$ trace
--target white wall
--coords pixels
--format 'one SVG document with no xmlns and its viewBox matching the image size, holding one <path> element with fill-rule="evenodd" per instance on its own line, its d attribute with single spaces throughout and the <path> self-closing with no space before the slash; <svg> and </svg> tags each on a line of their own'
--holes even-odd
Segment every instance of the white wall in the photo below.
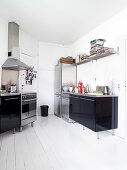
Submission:
<svg viewBox="0 0 127 170">
<path fill-rule="evenodd" d="M 72 45 L 72 51 L 73 57 L 80 53 L 84 53 L 89 54 L 90 48 L 90 41 L 95 39 L 102 38 L 106 39 L 107 40 L 104 46 L 109 47 L 114 47 L 116 50 L 117 46 L 119 46 L 120 52 L 119 56 L 117 55 L 113 55 L 106 58 L 101 59 L 96 62 L 96 61 L 88 63 L 78 66 L 78 80 L 83 80 L 84 84 L 90 83 L 92 87 L 95 85 L 95 77 L 96 79 L 96 85 L 109 85 L 109 80 L 113 80 L 115 88 L 115 93 L 119 95 L 119 125 L 118 134 L 122 136 L 125 136 L 125 130 L 127 122 L 127 118 L 125 123 L 125 119 L 126 118 L 125 106 L 125 87 L 124 89 L 125 83 L 125 40 L 127 37 L 127 24 L 126 20 L 127 16 L 127 9 L 126 9 L 106 22 L 96 28 L 83 37 L 81 38 Z M 120 84 L 120 90 L 118 90 L 118 84 Z"/>
<path fill-rule="evenodd" d="M 1 83 L 1 72 L 2 74 L 1 69 L 2 71 L 1 67 L 7 58 L 8 56 L 8 22 L 0 18 L 0 85 Z"/>
<path fill-rule="evenodd" d="M 38 77 L 39 82 L 38 89 L 39 105 L 49 105 L 49 114 L 54 114 L 54 70 L 56 63 L 57 65 L 57 60 L 61 57 L 65 57 L 69 55 L 70 55 L 70 48 L 68 47 L 63 46 L 54 44 L 45 43 L 41 42 L 39 45 L 39 79 Z"/>
<path fill-rule="evenodd" d="M 105 38 L 107 40 L 104 46 L 115 47 L 118 45 L 119 41 L 120 38 L 127 35 L 127 22 L 126 24 L 127 9 L 125 10 L 124 10 L 120 13 L 116 15 L 109 20 L 100 25 L 93 30 L 91 31 L 87 34 L 82 37 L 77 41 L 73 44 L 72 45 L 73 51 L 73 55 L 77 55 L 79 53 L 89 53 L 90 49 L 90 41 L 97 38 Z"/>
<path fill-rule="evenodd" d="M 32 67 L 34 67 L 35 70 L 38 71 L 38 58 L 39 44 L 37 40 L 32 37 L 28 34 L 21 30 L 19 30 L 19 40 L 20 56 L 20 60 L 27 64 L 28 65 Z M 26 71 L 20 71 L 19 78 L 19 89 L 20 91 L 31 92 L 37 92 L 37 85 L 38 75 L 36 79 L 34 77 L 32 84 L 33 85 L 28 85 L 28 84 L 26 85 L 25 79 Z M 23 88 L 22 90 L 22 86 L 23 84 Z"/>
</svg>

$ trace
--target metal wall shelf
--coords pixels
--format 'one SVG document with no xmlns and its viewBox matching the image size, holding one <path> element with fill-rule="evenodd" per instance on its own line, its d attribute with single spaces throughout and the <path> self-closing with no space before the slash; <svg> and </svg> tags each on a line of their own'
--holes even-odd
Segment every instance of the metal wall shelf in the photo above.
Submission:
<svg viewBox="0 0 127 170">
<path fill-rule="evenodd" d="M 82 64 L 93 61 L 93 60 L 97 60 L 103 58 L 114 54 L 118 54 L 118 52 L 108 52 L 101 54 L 97 54 L 97 55 L 89 58 L 89 59 L 79 62 L 78 62 L 72 65 L 76 65 L 74 66 Z"/>
<path fill-rule="evenodd" d="M 90 59 L 86 59 L 88 60 L 84 60 L 80 62 L 75 63 L 72 65 L 78 65 L 89 62 L 92 60 Z"/>
</svg>

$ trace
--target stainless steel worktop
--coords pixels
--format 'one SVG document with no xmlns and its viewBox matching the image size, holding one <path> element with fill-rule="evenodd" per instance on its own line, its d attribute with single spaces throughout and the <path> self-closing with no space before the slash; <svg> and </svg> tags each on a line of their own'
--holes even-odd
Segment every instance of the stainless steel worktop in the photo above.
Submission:
<svg viewBox="0 0 127 170">
<path fill-rule="evenodd" d="M 20 95 L 22 93 L 0 93 L 0 96 L 9 96 Z"/>
<path fill-rule="evenodd" d="M 76 93 L 64 92 L 61 94 L 68 94 L 81 96 L 92 97 L 119 97 L 116 95 L 105 95 L 95 94 L 91 93 L 93 94 L 88 93 L 82 94 Z"/>
<path fill-rule="evenodd" d="M 20 95 L 29 94 L 35 94 L 37 92 L 25 92 L 19 91 L 21 92 L 13 93 L 0 92 L 0 96 L 10 96 L 19 95 L 22 94 Z"/>
</svg>

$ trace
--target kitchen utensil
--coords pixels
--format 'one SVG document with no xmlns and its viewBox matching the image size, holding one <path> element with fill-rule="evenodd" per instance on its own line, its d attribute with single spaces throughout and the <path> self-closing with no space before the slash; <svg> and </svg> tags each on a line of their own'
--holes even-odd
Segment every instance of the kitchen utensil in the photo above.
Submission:
<svg viewBox="0 0 127 170">
<path fill-rule="evenodd" d="M 69 92 L 72 92 L 73 91 L 73 87 L 69 87 Z"/>
<path fill-rule="evenodd" d="M 63 91 L 66 92 L 68 92 L 69 88 L 70 87 L 65 87 L 67 86 L 63 87 Z"/>
<path fill-rule="evenodd" d="M 16 85 L 10 85 L 10 93 L 15 93 L 16 91 Z"/>
</svg>

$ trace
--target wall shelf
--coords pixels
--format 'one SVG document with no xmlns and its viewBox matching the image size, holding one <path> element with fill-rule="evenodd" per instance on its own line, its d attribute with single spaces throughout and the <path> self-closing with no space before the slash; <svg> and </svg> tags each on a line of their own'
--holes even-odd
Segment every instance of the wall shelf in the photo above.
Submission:
<svg viewBox="0 0 127 170">
<path fill-rule="evenodd" d="M 84 60 L 80 62 L 75 63 L 72 65 L 78 65 L 86 63 L 91 61 L 91 59 L 86 59 L 88 60 Z"/>
<path fill-rule="evenodd" d="M 114 54 L 118 54 L 118 52 L 108 52 L 101 54 L 97 54 L 97 55 L 89 58 L 89 59 L 79 62 L 78 62 L 72 65 L 76 65 L 74 66 L 82 64 L 93 61 L 93 60 L 97 60 L 103 58 Z"/>
</svg>

